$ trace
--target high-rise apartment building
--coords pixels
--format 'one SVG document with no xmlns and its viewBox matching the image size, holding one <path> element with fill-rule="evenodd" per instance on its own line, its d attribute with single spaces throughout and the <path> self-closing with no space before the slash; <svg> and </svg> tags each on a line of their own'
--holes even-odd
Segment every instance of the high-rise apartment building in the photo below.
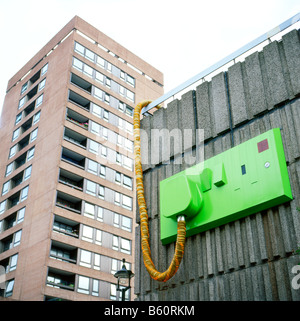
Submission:
<svg viewBox="0 0 300 321">
<path fill-rule="evenodd" d="M 163 74 L 80 18 L 76 16 L 48 42 L 28 63 L 9 80 L 1 118 L 0 139 L 0 273 L 4 274 L 0 288 L 0 300 L 119 300 L 114 273 L 121 268 L 122 259 L 126 259 L 127 267 L 134 271 L 135 189 L 133 155 L 133 109 L 135 104 L 145 99 L 155 99 L 163 94 Z M 133 298 L 133 292 L 127 291 L 127 299 Z"/>
</svg>

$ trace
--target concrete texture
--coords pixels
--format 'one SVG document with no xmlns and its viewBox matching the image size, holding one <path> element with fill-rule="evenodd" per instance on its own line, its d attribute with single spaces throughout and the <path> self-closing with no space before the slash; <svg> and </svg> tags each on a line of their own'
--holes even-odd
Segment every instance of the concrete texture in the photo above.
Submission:
<svg viewBox="0 0 300 321">
<path fill-rule="evenodd" d="M 290 202 L 252 215 L 236 221 L 187 238 L 184 258 L 176 275 L 166 283 L 159 283 L 151 279 L 143 264 L 140 243 L 140 227 L 136 227 L 135 290 L 138 300 L 154 300 L 159 301 L 172 300 L 205 300 L 209 301 L 230 300 L 271 300 L 300 300 L 300 291 L 293 288 L 291 284 L 294 277 L 292 269 L 300 260 L 294 251 L 300 247 L 300 131 L 300 82 L 299 78 L 300 58 L 299 32 L 294 30 L 283 36 L 283 40 L 270 43 L 260 52 L 256 52 L 230 67 L 228 71 L 219 74 L 198 86 L 195 92 L 191 91 L 183 95 L 181 99 L 169 103 L 166 109 L 155 112 L 150 120 L 146 119 L 142 120 L 142 127 L 148 131 L 164 124 L 168 130 L 190 128 L 194 134 L 197 128 L 204 128 L 204 155 L 207 159 L 275 127 L 280 127 L 294 200 Z M 195 138 L 190 145 L 183 146 L 182 153 L 178 153 L 179 143 L 173 142 L 169 162 L 163 162 L 161 155 L 155 155 L 156 162 L 151 163 L 144 172 L 145 193 L 149 216 L 149 226 L 151 242 L 152 258 L 158 270 L 164 271 L 171 262 L 174 251 L 174 243 L 162 247 L 160 239 L 159 194 L 159 181 L 176 173 L 190 166 L 186 161 L 184 152 L 195 153 Z M 150 153 L 161 153 L 162 147 L 155 146 Z M 179 154 L 182 161 L 178 162 Z M 137 224 L 139 220 L 137 212 Z"/>
</svg>

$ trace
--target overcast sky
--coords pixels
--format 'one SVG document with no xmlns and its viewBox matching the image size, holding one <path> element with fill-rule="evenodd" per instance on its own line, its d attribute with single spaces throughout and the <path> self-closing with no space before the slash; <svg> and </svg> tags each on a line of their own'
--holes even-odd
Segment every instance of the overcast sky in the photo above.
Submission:
<svg viewBox="0 0 300 321">
<path fill-rule="evenodd" d="M 0 60 L 0 110 L 2 107 L 8 80 L 62 28 L 76 15 L 82 18 L 125 47 L 164 73 L 165 92 L 169 91 L 259 36 L 272 29 L 300 11 L 300 0 L 251 0 L 247 1 L 237 0 L 153 0 L 53 0 L 49 1 L 37 0 L 0 0 L 0 37 L 1 41 Z"/>
</svg>

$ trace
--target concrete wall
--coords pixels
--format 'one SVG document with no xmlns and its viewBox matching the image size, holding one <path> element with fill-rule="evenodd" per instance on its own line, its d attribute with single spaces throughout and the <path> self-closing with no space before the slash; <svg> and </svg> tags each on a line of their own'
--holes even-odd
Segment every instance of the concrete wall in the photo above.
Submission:
<svg viewBox="0 0 300 321">
<path fill-rule="evenodd" d="M 135 292 L 139 300 L 300 300 L 300 289 L 294 289 L 291 284 L 292 280 L 296 275 L 292 273 L 292 267 L 300 262 L 300 256 L 294 252 L 300 245 L 300 76 L 300 51 L 299 32 L 294 30 L 283 36 L 282 41 L 269 43 L 261 52 L 256 52 L 230 67 L 227 72 L 220 73 L 207 82 L 202 83 L 195 90 L 185 93 L 180 100 L 175 100 L 168 104 L 167 108 L 156 111 L 152 117 L 147 117 L 142 120 L 142 127 L 148 134 L 148 138 L 144 137 L 142 151 L 151 161 L 144 165 L 145 195 L 148 209 L 152 256 L 158 270 L 163 271 L 168 267 L 174 252 L 174 243 L 166 246 L 161 245 L 160 237 L 159 181 L 187 168 L 186 157 L 180 165 L 177 159 L 182 157 L 179 140 L 172 141 L 171 154 L 168 163 L 157 141 L 151 141 L 151 129 L 192 129 L 195 134 L 196 128 L 204 129 L 204 155 L 207 159 L 275 127 L 280 127 L 282 136 L 294 201 L 260 212 L 239 220 L 199 234 L 186 239 L 186 248 L 183 260 L 178 272 L 172 279 L 165 283 L 160 283 L 151 279 L 144 266 L 140 243 L 140 226 L 136 228 Z M 196 154 L 196 140 L 194 134 L 191 143 L 186 143 L 184 148 L 190 153 Z"/>
</svg>

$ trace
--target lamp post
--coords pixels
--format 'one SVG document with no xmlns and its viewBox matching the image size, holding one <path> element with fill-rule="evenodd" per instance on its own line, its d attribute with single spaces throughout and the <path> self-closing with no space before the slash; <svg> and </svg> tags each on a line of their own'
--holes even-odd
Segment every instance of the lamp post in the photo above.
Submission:
<svg viewBox="0 0 300 321">
<path fill-rule="evenodd" d="M 131 270 L 127 270 L 125 264 L 125 259 L 123 259 L 123 264 L 121 270 L 118 271 L 113 275 L 118 279 L 117 284 L 117 291 L 121 291 L 122 293 L 122 301 L 125 301 L 125 292 L 129 289 L 131 288 L 130 283 L 131 278 L 135 275 L 133 274 Z"/>
</svg>

